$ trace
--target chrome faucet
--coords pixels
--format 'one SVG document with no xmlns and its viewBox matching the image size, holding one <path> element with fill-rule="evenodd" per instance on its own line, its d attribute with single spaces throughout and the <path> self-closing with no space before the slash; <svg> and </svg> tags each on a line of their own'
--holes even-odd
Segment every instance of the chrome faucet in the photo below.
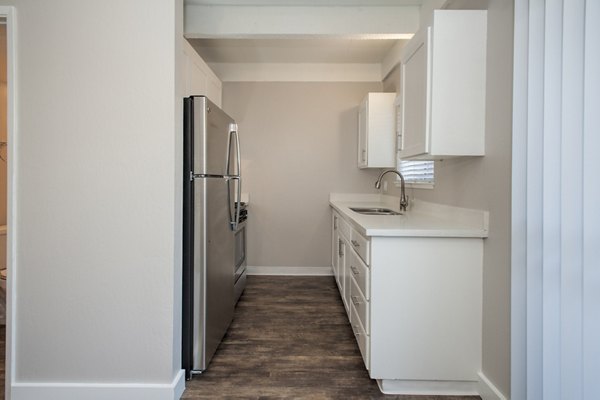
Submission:
<svg viewBox="0 0 600 400">
<path fill-rule="evenodd" d="M 399 206 L 401 211 L 406 211 L 408 206 L 408 198 L 405 193 L 405 181 L 403 175 L 398 171 L 393 169 L 389 169 L 383 171 L 379 176 L 375 184 L 375 189 L 380 189 L 381 185 L 382 178 L 388 173 L 394 173 L 400 177 L 401 183 L 401 187 L 400 204 Z"/>
</svg>

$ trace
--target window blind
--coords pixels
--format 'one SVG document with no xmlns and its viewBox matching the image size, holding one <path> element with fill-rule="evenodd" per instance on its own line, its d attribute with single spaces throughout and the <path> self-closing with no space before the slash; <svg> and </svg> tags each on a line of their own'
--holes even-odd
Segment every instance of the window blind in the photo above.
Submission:
<svg viewBox="0 0 600 400">
<path fill-rule="evenodd" d="M 406 183 L 434 184 L 434 161 L 407 161 L 399 160 L 398 165 L 398 169 L 404 177 Z"/>
</svg>

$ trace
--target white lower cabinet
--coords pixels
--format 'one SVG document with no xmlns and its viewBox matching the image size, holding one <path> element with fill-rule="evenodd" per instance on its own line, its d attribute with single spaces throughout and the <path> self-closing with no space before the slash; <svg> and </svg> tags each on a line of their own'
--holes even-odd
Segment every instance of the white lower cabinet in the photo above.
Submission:
<svg viewBox="0 0 600 400">
<path fill-rule="evenodd" d="M 355 307 L 351 304 L 351 312 L 349 316 L 351 325 L 361 353 L 364 363 L 369 371 L 369 361 L 370 363 L 369 350 L 370 342 L 367 334 L 359 318 Z"/>
<path fill-rule="evenodd" d="M 476 394 L 476 385 L 481 365 L 482 266 L 483 242 L 480 238 L 444 237 L 391 237 L 381 236 L 365 237 L 355 230 L 335 209 L 332 214 L 337 221 L 332 234 L 339 239 L 335 252 L 343 251 L 343 269 L 337 256 L 338 264 L 334 271 L 353 331 L 370 377 L 378 380 L 381 388 L 391 388 L 392 392 L 410 394 Z"/>
<path fill-rule="evenodd" d="M 332 221 L 333 221 L 332 228 L 333 235 L 332 236 L 332 267 L 337 285 L 342 297 L 346 309 L 348 312 L 348 305 L 345 299 L 344 294 L 345 266 L 345 259 L 347 243 L 342 232 L 341 225 L 343 223 L 341 218 L 337 214 L 333 214 Z"/>
<path fill-rule="evenodd" d="M 356 310 L 356 314 L 364 331 L 368 336 L 370 327 L 369 320 L 369 301 L 365 298 L 363 294 L 360 290 L 355 280 L 351 278 L 350 291 L 350 301 L 354 309 Z"/>
</svg>

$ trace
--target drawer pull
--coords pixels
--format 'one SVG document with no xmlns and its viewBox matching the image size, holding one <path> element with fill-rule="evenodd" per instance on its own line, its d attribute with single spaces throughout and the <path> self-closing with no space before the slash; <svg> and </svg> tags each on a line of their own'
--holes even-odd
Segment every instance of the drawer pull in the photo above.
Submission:
<svg viewBox="0 0 600 400">
<path fill-rule="evenodd" d="M 358 305 L 363 303 L 359 301 L 359 297 L 357 296 L 351 296 L 352 301 L 354 305 Z"/>
<path fill-rule="evenodd" d="M 351 240 L 351 242 L 353 246 L 358 248 L 359 246 L 360 248 L 360 244 L 355 240 Z"/>
<path fill-rule="evenodd" d="M 351 265 L 350 268 L 353 274 L 355 275 L 359 275 L 360 273 L 355 266 Z"/>
</svg>

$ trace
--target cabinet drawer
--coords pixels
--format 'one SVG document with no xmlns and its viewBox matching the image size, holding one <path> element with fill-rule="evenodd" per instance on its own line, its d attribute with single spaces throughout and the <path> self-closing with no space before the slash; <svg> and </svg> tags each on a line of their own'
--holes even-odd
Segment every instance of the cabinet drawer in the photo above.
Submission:
<svg viewBox="0 0 600 400">
<path fill-rule="evenodd" d="M 370 288 L 369 275 L 370 271 L 366 266 L 360 259 L 354 251 L 348 251 L 347 257 L 346 259 L 347 273 L 351 275 L 356 282 L 358 287 L 364 296 L 366 300 L 370 300 Z"/>
<path fill-rule="evenodd" d="M 354 335 L 356 339 L 364 362 L 367 369 L 369 370 L 370 368 L 369 340 L 359 320 L 356 310 L 352 304 L 350 305 L 351 313 L 351 324 Z"/>
<path fill-rule="evenodd" d="M 369 312 L 369 302 L 365 298 L 363 294 L 360 290 L 354 278 L 351 279 L 350 298 L 352 303 L 356 311 L 356 313 L 367 335 L 371 334 L 370 333 Z"/>
<path fill-rule="evenodd" d="M 350 240 L 351 244 L 353 248 L 364 262 L 369 266 L 369 253 L 370 241 L 355 230 L 352 230 L 352 236 Z"/>
<path fill-rule="evenodd" d="M 348 223 L 338 215 L 337 224 L 340 235 L 350 241 L 352 237 L 352 229 L 349 223 Z"/>
</svg>

